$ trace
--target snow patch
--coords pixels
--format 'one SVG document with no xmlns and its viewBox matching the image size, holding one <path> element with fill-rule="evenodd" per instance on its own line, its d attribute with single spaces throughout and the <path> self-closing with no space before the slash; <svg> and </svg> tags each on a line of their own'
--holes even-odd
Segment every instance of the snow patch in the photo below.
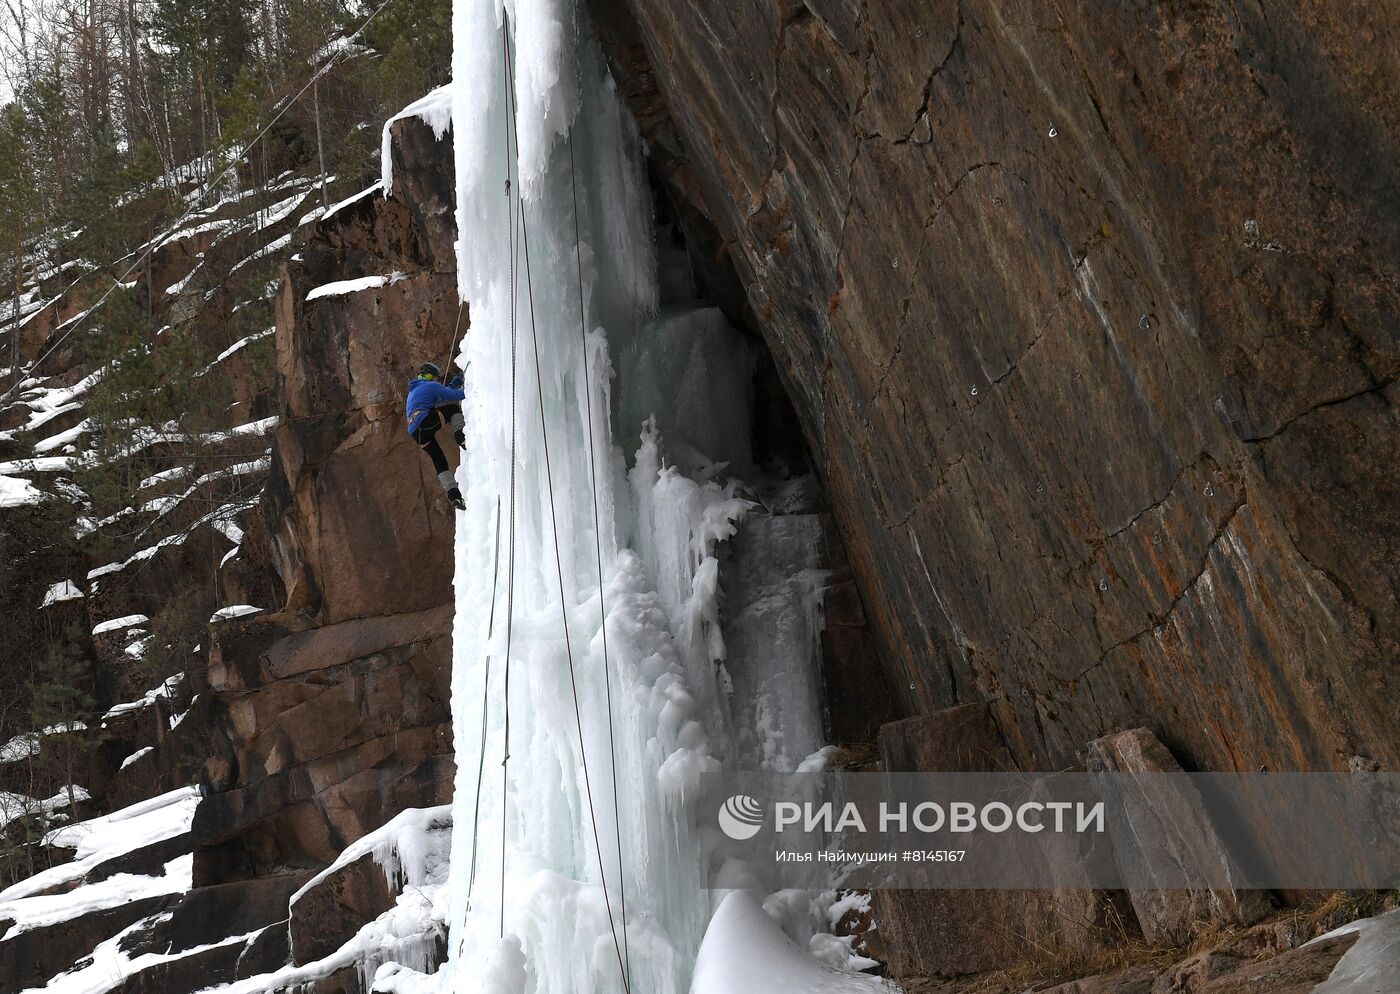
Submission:
<svg viewBox="0 0 1400 994">
<path fill-rule="evenodd" d="M 0 941 L 26 930 L 70 918 L 90 911 L 117 906 L 142 896 L 183 893 L 191 887 L 192 856 L 186 855 L 167 863 L 161 876 L 121 874 L 59 894 L 51 893 L 85 877 L 97 864 L 189 831 L 198 801 L 197 789 L 188 787 L 152 798 L 104 816 L 53 830 L 44 837 L 44 845 L 76 849 L 73 861 L 43 870 L 0 892 L 0 918 L 14 921 Z"/>
<path fill-rule="evenodd" d="M 84 419 L 81 423 L 67 430 L 37 442 L 34 447 L 36 453 L 44 453 L 52 451 L 74 442 L 91 429 L 91 419 Z"/>
<path fill-rule="evenodd" d="M 218 609 L 210 618 L 208 622 L 212 623 L 239 618 L 262 612 L 262 608 L 251 605 L 234 605 Z"/>
<path fill-rule="evenodd" d="M 90 793 L 80 786 L 73 785 L 71 799 L 69 789 L 61 790 L 50 798 L 39 800 L 23 794 L 0 791 L 0 831 L 4 830 L 15 819 L 28 816 L 50 816 L 69 807 L 72 800 L 82 802 L 90 799 Z"/>
<path fill-rule="evenodd" d="M 165 680 L 161 686 L 148 692 L 140 700 L 116 705 L 109 709 L 103 716 L 103 723 L 129 713 L 149 707 L 161 698 L 169 699 L 173 697 L 177 688 L 185 679 L 185 673 L 178 673 Z"/>
<path fill-rule="evenodd" d="M 128 767 L 137 762 L 143 757 L 154 751 L 154 746 L 147 746 L 127 756 L 122 762 L 119 767 L 119 771 L 124 770 Z"/>
<path fill-rule="evenodd" d="M 14 507 L 37 504 L 43 500 L 44 494 L 35 488 L 26 480 L 18 478 L 0 475 L 0 508 Z"/>
<path fill-rule="evenodd" d="M 368 854 L 385 873 L 386 881 L 392 888 L 419 887 L 432 882 L 445 880 L 448 867 L 448 848 L 452 823 L 452 805 L 405 809 L 384 825 L 348 845 L 330 866 L 316 874 L 288 899 L 291 906 L 335 872 Z"/>
<path fill-rule="evenodd" d="M 408 278 L 406 273 L 397 272 L 386 275 L 369 276 L 356 279 L 331 282 L 314 288 L 308 292 L 305 298 L 307 302 L 325 297 L 355 293 L 368 289 L 392 284 Z"/>
<path fill-rule="evenodd" d="M 368 187 L 332 205 L 320 216 L 321 221 L 333 215 L 343 208 L 375 194 L 383 189 L 383 182 L 376 182 Z"/>
<path fill-rule="evenodd" d="M 1392 989 L 1395 979 L 1400 976 L 1400 908 L 1376 917 L 1355 921 L 1312 940 L 1309 944 L 1355 932 L 1361 933 L 1358 939 L 1338 961 L 1328 979 L 1314 988 L 1311 994 L 1363 994 Z"/>
<path fill-rule="evenodd" d="M 71 580 L 65 579 L 50 586 L 46 592 L 40 607 L 45 608 L 55 604 L 83 598 L 85 594 Z"/>
<path fill-rule="evenodd" d="M 126 616 L 101 623 L 92 629 L 92 636 L 100 635 L 132 627 L 150 622 L 147 616 L 138 614 Z"/>
</svg>

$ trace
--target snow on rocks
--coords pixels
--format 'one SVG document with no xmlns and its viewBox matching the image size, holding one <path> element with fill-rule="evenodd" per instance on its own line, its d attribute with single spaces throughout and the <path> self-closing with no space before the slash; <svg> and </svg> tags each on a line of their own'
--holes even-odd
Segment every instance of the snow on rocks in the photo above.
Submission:
<svg viewBox="0 0 1400 994">
<path fill-rule="evenodd" d="M 67 472 L 72 470 L 76 464 L 76 460 L 71 457 L 63 456 L 49 456 L 35 458 L 0 462 L 0 475 L 18 472 L 33 473 Z"/>
<path fill-rule="evenodd" d="M 449 84 L 438 88 L 404 108 L 385 122 L 382 133 L 381 152 L 381 187 L 387 197 L 393 190 L 392 176 L 391 137 L 392 126 L 396 121 L 415 116 L 432 127 L 436 139 L 440 140 L 453 125 L 453 86 Z"/>
<path fill-rule="evenodd" d="M 101 943 L 71 970 L 51 980 L 44 990 L 46 994 L 104 994 L 126 978 L 158 966 L 217 949 L 238 945 L 249 946 L 264 930 L 238 935 L 209 944 L 172 952 L 143 952 L 135 955 L 126 947 L 138 948 L 133 939 L 158 925 L 169 913 L 142 919 Z"/>
<path fill-rule="evenodd" d="M 31 733 L 15 736 L 0 746 L 0 764 L 13 763 L 39 754 L 41 748 L 38 736 Z"/>
<path fill-rule="evenodd" d="M 30 431 L 35 431 L 54 418 L 78 407 L 77 400 L 106 375 L 108 367 L 104 365 L 70 387 L 47 388 L 37 385 L 21 393 L 21 403 L 30 408 L 31 414 L 25 428 Z"/>
<path fill-rule="evenodd" d="M 115 705 L 104 714 L 102 719 L 104 725 L 109 721 L 130 713 L 141 710 L 152 705 L 159 699 L 172 699 L 185 678 L 185 673 L 178 673 L 164 680 L 161 686 L 147 692 L 140 700 Z"/>
<path fill-rule="evenodd" d="M 15 762 L 41 754 L 42 748 L 42 739 L 49 736 L 84 731 L 88 728 L 83 721 L 48 726 L 37 733 L 28 733 L 13 737 L 3 745 L 0 745 L 0 764 Z"/>
<path fill-rule="evenodd" d="M 231 605 L 218 610 L 210 617 L 209 622 L 213 623 L 230 620 L 263 612 L 262 608 L 251 605 Z"/>
<path fill-rule="evenodd" d="M 202 475 L 195 480 L 180 494 L 166 494 L 151 499 L 141 504 L 141 510 L 155 514 L 157 520 L 163 517 L 197 492 L 201 487 L 216 481 L 266 473 L 270 466 L 270 456 L 264 456 L 257 459 L 226 466 Z M 210 523 L 222 531 L 227 523 L 226 519 L 216 519 Z M 230 538 L 236 542 L 240 539 Z"/>
<path fill-rule="evenodd" d="M 1400 908 L 1375 917 L 1352 922 L 1313 940 L 1309 944 L 1316 943 L 1354 932 L 1360 933 L 1359 938 L 1337 963 L 1328 979 L 1314 988 L 1311 994 L 1365 994 L 1393 989 L 1396 978 L 1400 978 Z"/>
<path fill-rule="evenodd" d="M 23 794 L 0 791 L 0 831 L 4 830 L 11 822 L 19 818 L 30 816 L 49 816 L 66 809 L 75 801 L 80 802 L 90 800 L 90 793 L 81 786 L 74 785 L 71 789 L 63 789 L 51 797 L 43 800 L 35 799 Z"/>
<path fill-rule="evenodd" d="M 83 435 L 91 431 L 91 419 L 85 419 L 77 425 L 67 430 L 37 442 L 34 447 L 36 453 L 44 453 L 56 450 L 75 442 Z"/>
<path fill-rule="evenodd" d="M 188 831 L 198 799 L 196 787 L 182 787 L 97 818 L 55 830 L 46 837 L 45 844 L 75 849 L 75 863 L 90 859 L 103 861 Z M 5 891 L 0 891 L 0 900 L 18 889 L 29 890 L 27 879 Z M 74 864 L 67 864 L 54 869 L 66 870 Z"/>
<path fill-rule="evenodd" d="M 188 477 L 191 472 L 190 467 L 181 465 L 152 475 L 143 480 L 138 486 L 138 490 L 145 490 L 164 482 L 169 482 L 178 480 Z"/>
<path fill-rule="evenodd" d="M 44 495 L 25 479 L 0 475 L 0 508 L 13 507 L 36 504 L 43 500 Z"/>
<path fill-rule="evenodd" d="M 384 825 L 348 845 L 332 864 L 314 876 L 290 897 L 289 905 L 294 907 L 298 900 L 337 871 L 368 854 L 385 873 L 386 882 L 395 887 L 419 887 L 446 879 L 452 821 L 452 805 L 427 808 L 410 808 L 401 812 Z"/>
<path fill-rule="evenodd" d="M 231 520 L 249 509 L 258 502 L 254 498 L 234 502 L 211 511 L 198 519 L 186 529 L 161 539 L 153 545 L 140 550 L 121 562 L 105 564 L 88 572 L 87 578 L 94 592 L 98 589 L 98 581 L 103 577 L 123 570 L 132 565 L 151 559 L 164 548 L 181 545 L 201 526 L 211 525 L 227 537 L 236 529 Z M 236 543 L 241 539 L 230 537 L 230 541 Z"/>
<path fill-rule="evenodd" d="M 289 233 L 278 238 L 241 260 L 230 268 L 230 275 L 236 272 L 248 264 L 276 253 L 289 246 L 291 241 L 291 234 Z"/>
<path fill-rule="evenodd" d="M 100 623 L 92 629 L 92 635 L 96 636 L 138 626 L 149 622 L 149 618 L 145 615 L 138 614 L 126 616 Z"/>
<path fill-rule="evenodd" d="M 0 891 L 0 920 L 13 922 L 0 941 L 23 931 L 148 896 L 182 893 L 191 887 L 192 856 L 185 855 L 167 863 L 161 876 L 119 874 L 91 884 L 82 884 L 62 893 L 53 893 L 81 880 L 98 864 L 189 831 L 198 799 L 197 790 L 190 786 L 152 798 L 113 813 L 49 831 L 42 842 L 48 846 L 75 849 L 73 861 L 50 867 Z"/>
<path fill-rule="evenodd" d="M 394 906 L 363 926 L 334 952 L 308 963 L 283 967 L 279 970 L 210 989 L 207 994 L 251 994 L 296 987 L 351 966 L 360 972 L 361 990 L 397 991 L 401 994 L 440 994 L 435 979 L 425 975 L 436 966 L 437 949 L 446 932 L 448 865 L 448 853 L 451 843 L 451 806 L 405 810 L 389 822 L 348 846 L 331 866 L 304 885 L 289 901 L 295 916 L 295 905 L 332 874 L 369 854 L 399 890 Z"/>
<path fill-rule="evenodd" d="M 123 770 L 137 762 L 145 756 L 154 751 L 154 746 L 147 746 L 127 756 L 122 762 L 119 767 L 119 771 Z"/>
<path fill-rule="evenodd" d="M 315 187 L 310 187 L 270 206 L 257 214 L 256 230 L 261 231 L 278 223 L 290 215 L 306 198 Z M 289 242 L 291 236 L 286 236 Z"/>
<path fill-rule="evenodd" d="M 383 183 L 377 181 L 368 187 L 330 206 L 319 219 L 323 220 L 333 215 L 343 208 L 382 191 Z"/>
<path fill-rule="evenodd" d="M 331 282 L 314 288 L 308 292 L 305 298 L 307 302 L 330 296 L 344 295 L 393 284 L 407 278 L 407 273 L 395 272 L 390 274 L 363 277 L 355 279 Z"/>
<path fill-rule="evenodd" d="M 228 358 L 251 343 L 261 340 L 275 333 L 275 325 L 262 331 L 245 337 L 222 351 L 210 364 L 210 368 Z"/>
<path fill-rule="evenodd" d="M 45 608 L 55 604 L 80 599 L 85 596 L 82 590 L 77 587 L 69 578 L 50 585 L 39 607 Z"/>
<path fill-rule="evenodd" d="M 194 436 L 194 440 L 210 445 L 225 442 L 232 438 L 265 435 L 277 427 L 280 422 L 279 416 L 274 415 L 266 418 L 236 426 L 225 432 L 212 432 Z"/>
</svg>

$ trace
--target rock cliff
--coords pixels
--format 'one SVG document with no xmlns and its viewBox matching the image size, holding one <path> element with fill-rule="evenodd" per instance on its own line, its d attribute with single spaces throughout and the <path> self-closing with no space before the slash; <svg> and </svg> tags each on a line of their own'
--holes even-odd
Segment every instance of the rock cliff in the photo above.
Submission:
<svg viewBox="0 0 1400 994">
<path fill-rule="evenodd" d="M 399 183 L 393 198 L 373 188 L 326 214 L 285 268 L 277 301 L 277 350 L 282 414 L 260 520 L 268 538 L 263 566 L 275 576 L 281 610 L 229 622 L 215 630 L 207 677 L 225 747 L 217 763 L 217 787 L 196 812 L 195 884 L 272 878 L 323 870 L 346 850 L 408 808 L 434 808 L 450 800 L 454 767 L 450 717 L 452 513 L 429 465 L 403 429 L 402 379 L 426 358 L 444 361 L 453 337 L 469 320 L 458 308 L 454 269 L 450 147 L 415 117 L 392 128 Z M 294 904 L 288 925 L 294 966 L 319 961 L 395 901 L 384 872 L 371 864 L 354 878 L 378 895 L 373 910 L 339 896 L 343 871 Z M 361 989 L 354 964 L 346 961 L 296 979 L 326 991 Z"/>
<path fill-rule="evenodd" d="M 190 436 L 155 437 L 168 469 L 137 486 L 122 517 L 138 520 L 136 551 L 92 542 L 97 551 L 45 563 L 8 597 L 31 610 L 57 570 L 80 578 L 69 598 L 44 607 L 35 625 L 93 627 L 98 717 L 73 733 L 68 767 L 29 764 L 10 742 L 0 763 L 5 806 L 0 826 L 17 836 L 10 799 L 53 794 L 54 824 L 99 816 L 32 848 L 28 867 L 5 867 L 21 880 L 0 899 L 0 990 L 40 989 L 52 978 L 125 992 L 192 991 L 268 973 L 267 988 L 310 985 L 325 992 L 364 990 L 364 955 L 332 955 L 367 922 L 392 909 L 406 884 L 367 856 L 322 877 L 314 876 L 407 808 L 435 809 L 450 799 L 454 764 L 450 719 L 452 512 L 429 466 L 402 428 L 402 379 L 427 357 L 442 360 L 469 317 L 457 304 L 452 245 L 451 148 L 412 117 L 395 125 L 392 148 L 400 169 L 397 196 L 385 199 L 378 187 L 299 217 L 293 210 L 315 187 L 301 178 L 279 231 L 262 222 L 279 189 L 255 190 L 252 204 L 222 205 L 227 225 L 256 225 L 254 244 L 173 237 L 151 257 L 155 291 L 178 282 L 191 295 L 162 294 L 155 305 L 224 352 L 203 372 L 209 392 L 228 390 L 233 430 L 205 432 L 192 460 Z M 7 427 L 43 418 L 46 435 L 77 425 L 82 411 L 60 406 L 90 386 L 90 360 L 71 349 L 60 355 L 54 378 L 3 412 Z M 151 692 L 142 681 L 167 675 L 132 663 L 153 627 L 168 639 L 170 606 L 184 598 L 180 621 L 194 631 L 174 676 Z M 274 250 L 296 241 L 277 282 L 257 282 L 258 301 L 231 274 L 247 267 L 247 254 L 277 234 Z M 60 300 L 36 319 L 35 347 L 44 345 L 73 306 Z M 197 478 L 187 463 L 210 458 L 236 465 Z M 250 360 L 253 343 L 271 335 L 276 349 Z M 421 938 L 426 956 L 441 956 L 430 927 Z M 118 560 L 85 573 L 93 553 Z M 37 735 L 33 749 L 47 757 L 53 743 Z M 8 544 L 20 546 L 29 534 L 15 528 Z M 258 332 L 228 343 L 252 320 Z M 23 846 L 5 852 L 10 863 L 27 855 Z"/>
<path fill-rule="evenodd" d="M 1126 741 L 1164 769 L 1387 769 L 1400 760 L 1394 661 L 1400 641 L 1395 417 L 1400 241 L 1395 84 L 1400 75 L 1400 20 L 1359 4 L 1207 5 L 789 0 L 767 3 L 590 0 L 596 28 L 645 135 L 661 212 L 675 215 L 698 279 L 735 322 L 764 338 L 755 397 L 777 448 L 790 399 L 821 482 L 828 588 L 823 674 L 841 758 L 895 769 L 1062 768 L 1097 761 Z M 2 972 L 31 987 L 119 940 L 130 972 L 120 991 L 184 991 L 271 972 L 268 989 L 360 992 L 367 965 L 340 954 L 360 927 L 395 908 L 406 887 L 364 843 L 408 808 L 426 809 L 440 837 L 454 769 L 450 719 L 452 511 L 401 423 L 401 378 L 424 358 L 443 360 L 471 318 L 456 300 L 450 140 L 413 116 L 392 125 L 393 195 L 371 187 L 300 232 L 275 293 L 277 399 L 247 383 L 233 392 L 249 418 L 278 414 L 266 485 L 231 554 L 210 534 L 163 548 L 137 582 L 92 585 L 86 604 L 57 606 L 85 623 L 151 612 L 184 580 L 264 612 L 214 621 L 186 681 L 95 729 L 83 776 L 113 783 L 100 800 L 107 811 L 177 787 L 201 763 L 204 792 L 188 829 L 108 861 L 92 857 L 41 895 L 188 860 L 190 887 L 84 913 L 0 940 Z M 1012 991 L 1012 978 L 943 981 L 932 976 L 994 970 L 1044 942 L 1112 967 L 1126 937 L 1177 934 L 1199 918 L 1190 894 L 1169 908 L 1098 892 L 978 899 L 953 893 L 882 895 L 870 947 L 913 992 Z M 1345 917 L 1264 921 L 1266 904 L 1204 894 L 1234 931 L 1213 948 L 1054 988 L 1056 992 L 1245 991 L 1260 978 L 1299 992 L 1328 976 L 1355 937 L 1295 948 Z M 214 246 L 193 239 L 152 265 L 168 286 Z M 73 301 L 24 330 L 36 350 L 81 306 Z M 94 644 L 114 675 L 128 639 Z M 427 969 L 442 956 L 440 933 L 419 935 Z"/>
<path fill-rule="evenodd" d="M 1188 768 L 1314 770 L 1400 760 L 1393 665 L 1400 629 L 1395 576 L 1397 289 L 1397 19 L 1366 4 L 1126 4 L 789 0 L 772 4 L 592 0 L 600 35 L 647 138 L 654 171 L 675 199 L 692 247 L 728 309 L 769 341 L 831 499 L 901 712 L 912 715 L 970 702 L 992 701 L 1009 749 L 1023 769 L 1074 764 L 1095 736 L 1150 724 Z"/>
</svg>

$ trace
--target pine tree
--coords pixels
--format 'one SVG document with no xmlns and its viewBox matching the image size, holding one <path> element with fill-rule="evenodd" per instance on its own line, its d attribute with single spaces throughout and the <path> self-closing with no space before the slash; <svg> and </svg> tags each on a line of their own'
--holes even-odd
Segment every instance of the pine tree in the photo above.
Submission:
<svg viewBox="0 0 1400 994">
<path fill-rule="evenodd" d="M 11 305 L 7 317 L 11 324 L 12 336 L 9 345 L 10 363 L 18 376 L 20 298 L 26 260 L 25 243 L 34 232 L 39 214 L 37 189 L 34 180 L 34 166 L 24 113 L 19 105 L 12 103 L 0 109 L 0 249 L 5 260 L 5 287 L 11 291 Z"/>
<path fill-rule="evenodd" d="M 81 631 L 71 626 L 63 639 L 51 642 L 47 656 L 32 685 L 32 724 L 40 736 L 42 753 L 62 775 L 69 796 L 70 810 L 76 809 L 75 766 L 83 748 L 81 733 L 96 703 L 87 689 L 91 682 L 91 666 L 81 647 Z"/>
<path fill-rule="evenodd" d="M 174 84 L 185 83 L 194 99 L 191 136 L 199 156 L 206 156 L 218 141 L 221 132 L 220 103 L 224 94 L 232 90 L 253 53 L 252 36 L 245 5 L 224 0 L 156 0 L 147 26 L 164 53 L 161 57 Z"/>
</svg>

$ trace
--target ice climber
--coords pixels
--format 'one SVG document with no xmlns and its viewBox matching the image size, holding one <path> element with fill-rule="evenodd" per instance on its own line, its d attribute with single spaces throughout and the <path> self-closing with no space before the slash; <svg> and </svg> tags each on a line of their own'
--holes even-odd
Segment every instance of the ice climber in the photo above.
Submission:
<svg viewBox="0 0 1400 994">
<path fill-rule="evenodd" d="M 459 510 L 465 510 L 466 505 L 435 434 L 442 425 L 445 416 L 453 431 L 453 436 L 459 447 L 465 448 L 464 417 L 459 403 L 464 400 L 461 375 L 455 376 L 445 384 L 440 383 L 442 372 L 434 362 L 426 362 L 420 367 L 417 377 L 409 382 L 406 405 L 407 430 L 416 443 L 427 453 L 432 462 L 438 478 L 452 504 Z"/>
</svg>

